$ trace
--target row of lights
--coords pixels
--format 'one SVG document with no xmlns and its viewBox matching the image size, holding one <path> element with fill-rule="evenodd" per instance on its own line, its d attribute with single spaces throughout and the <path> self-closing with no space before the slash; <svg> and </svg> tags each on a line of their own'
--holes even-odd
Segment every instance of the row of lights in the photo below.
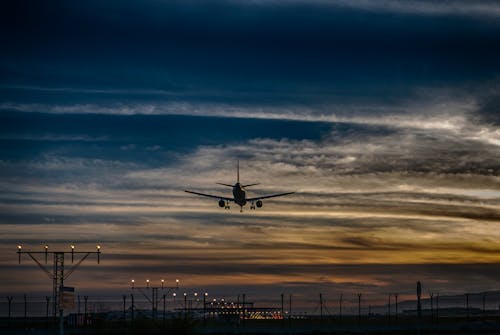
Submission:
<svg viewBox="0 0 500 335">
<path fill-rule="evenodd" d="M 49 246 L 46 244 L 44 245 L 44 249 L 47 253 L 48 251 Z M 71 244 L 73 245 L 70 245 L 71 251 L 73 252 L 75 248 L 75 245 Z M 97 252 L 100 252 L 101 246 L 99 245 L 96 246 Z M 22 251 L 22 245 L 18 245 L 18 247 L 17 245 L 18 251 Z"/>
<path fill-rule="evenodd" d="M 163 279 L 161 279 L 161 286 L 162 290 L 164 288 L 165 280 Z M 131 286 L 133 289 L 135 285 L 135 281 L 133 278 L 131 281 Z M 147 287 L 150 287 L 150 280 L 148 279 L 147 278 L 146 283 Z M 177 279 L 175 280 L 176 284 L 177 289 L 179 286 L 179 279 Z"/>
</svg>

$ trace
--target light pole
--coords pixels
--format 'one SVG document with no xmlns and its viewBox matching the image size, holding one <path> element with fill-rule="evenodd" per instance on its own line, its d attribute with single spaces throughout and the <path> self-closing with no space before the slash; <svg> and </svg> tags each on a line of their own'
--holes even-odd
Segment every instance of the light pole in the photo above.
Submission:
<svg viewBox="0 0 500 335">
<path fill-rule="evenodd" d="M 132 290 L 136 289 L 151 303 L 152 309 L 152 318 L 156 319 L 157 310 L 158 308 L 159 294 L 158 290 L 163 290 L 161 291 L 168 290 L 163 294 L 164 304 L 164 310 L 166 302 L 165 298 L 167 294 L 168 295 L 171 290 L 178 290 L 179 281 L 180 280 L 176 279 L 176 286 L 167 287 L 165 284 L 165 280 L 163 279 L 160 280 L 160 286 L 154 286 L 149 279 L 146 279 L 146 286 L 137 286 L 134 278 L 130 282 L 130 286 Z M 151 292 L 149 296 L 150 289 Z M 165 315 L 165 311 L 163 314 Z"/>
<path fill-rule="evenodd" d="M 184 292 L 184 311 L 186 314 L 187 310 L 187 294 L 188 293 Z"/>
<path fill-rule="evenodd" d="M 63 297 L 64 281 L 68 279 L 69 277 L 90 254 L 97 254 L 97 263 L 100 263 L 101 245 L 96 245 L 96 251 L 75 252 L 75 246 L 70 244 L 70 251 L 49 251 L 49 247 L 46 243 L 44 246 L 44 251 L 23 251 L 22 245 L 17 245 L 18 260 L 21 264 L 21 255 L 26 254 L 38 265 L 40 269 L 46 273 L 53 283 L 53 310 L 55 316 L 59 311 L 59 331 L 60 335 L 64 335 Z M 76 253 L 84 256 L 66 272 L 64 262 L 66 253 L 71 253 L 72 264 Z M 45 263 L 47 263 L 49 253 L 53 254 L 53 270 L 51 271 L 46 268 L 35 256 L 42 253 L 45 257 Z"/>
<path fill-rule="evenodd" d="M 208 297 L 208 293 L 206 291 L 203 295 L 203 319 L 205 325 L 206 322 L 206 298 Z"/>
</svg>

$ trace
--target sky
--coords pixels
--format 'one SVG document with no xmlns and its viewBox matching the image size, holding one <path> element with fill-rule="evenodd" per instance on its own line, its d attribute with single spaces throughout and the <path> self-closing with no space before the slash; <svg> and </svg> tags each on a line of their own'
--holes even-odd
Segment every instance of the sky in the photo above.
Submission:
<svg viewBox="0 0 500 335">
<path fill-rule="evenodd" d="M 422 281 L 425 290 L 450 294 L 500 290 L 500 3 L 493 1 L 305 0 L 123 1 L 90 1 L 78 2 L 11 1 L 0 12 L 0 274 L 1 293 L 51 292 L 51 283 L 26 255 L 19 266 L 15 247 L 21 243 L 26 250 L 41 250 L 46 242 L 52 250 L 68 250 L 71 243 L 79 250 L 94 250 L 96 244 L 102 245 L 101 265 L 89 258 L 66 282 L 85 294 L 120 294 L 129 290 L 129 281 L 181 280 L 181 292 L 207 291 L 213 297 L 234 297 L 245 292 L 254 301 L 279 301 L 280 293 L 293 294 L 298 304 L 313 305 L 320 291 L 328 300 L 343 294 L 353 300 L 360 291 L 373 304 L 385 300 L 388 293 L 399 293 L 402 298 L 414 298 L 416 281 Z M 185 194 L 184 189 L 230 196 L 230 189 L 214 183 L 235 183 L 236 161 L 240 159 L 242 183 L 261 183 L 247 190 L 249 196 L 295 191 L 293 196 L 264 200 L 264 207 L 255 211 L 219 208 L 216 200 Z"/>
</svg>

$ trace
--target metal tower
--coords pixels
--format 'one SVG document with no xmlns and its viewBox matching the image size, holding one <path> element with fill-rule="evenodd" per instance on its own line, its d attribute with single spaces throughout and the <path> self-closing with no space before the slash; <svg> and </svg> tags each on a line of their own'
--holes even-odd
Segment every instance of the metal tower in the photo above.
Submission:
<svg viewBox="0 0 500 335">
<path fill-rule="evenodd" d="M 62 329 L 63 319 L 62 290 L 64 286 L 64 282 L 79 266 L 86 258 L 92 254 L 97 254 L 97 263 L 100 264 L 100 245 L 96 245 L 96 251 L 75 251 L 75 245 L 70 245 L 71 251 L 48 251 L 49 247 L 46 243 L 44 247 L 44 251 L 24 251 L 19 244 L 17 252 L 20 265 L 21 261 L 21 254 L 27 254 L 53 282 L 53 315 L 56 316 L 59 310 L 60 324 L 60 333 L 63 334 L 63 327 Z M 45 264 L 47 264 L 49 254 L 53 254 L 53 268 L 52 272 L 38 260 L 35 256 L 43 253 L 45 257 Z M 84 255 L 77 262 L 76 264 L 72 265 L 66 273 L 64 263 L 66 254 L 71 254 L 71 263 L 73 264 L 75 256 L 75 254 Z"/>
</svg>

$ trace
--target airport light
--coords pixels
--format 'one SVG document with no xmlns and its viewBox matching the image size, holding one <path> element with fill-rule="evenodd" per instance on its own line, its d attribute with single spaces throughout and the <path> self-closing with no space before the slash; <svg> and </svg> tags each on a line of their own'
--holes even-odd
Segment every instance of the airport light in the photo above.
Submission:
<svg viewBox="0 0 500 335">
<path fill-rule="evenodd" d="M 21 262 L 21 257 L 22 247 L 23 246 L 19 245 L 17 246 L 18 250 L 17 252 L 19 257 L 18 256 L 19 265 Z"/>
<path fill-rule="evenodd" d="M 176 279 L 176 285 L 178 289 L 179 287 L 179 279 Z"/>
<path fill-rule="evenodd" d="M 163 290 L 164 286 L 164 279 L 161 279 L 161 287 Z"/>
<path fill-rule="evenodd" d="M 135 282 L 135 281 L 133 278 L 131 281 L 131 287 L 134 288 Z"/>
<path fill-rule="evenodd" d="M 96 246 L 97 252 L 97 259 L 99 265 L 100 262 L 100 256 L 101 250 L 100 252 L 101 246 L 99 245 Z"/>
<path fill-rule="evenodd" d="M 146 280 L 147 288 L 149 288 L 150 282 L 150 280 L 148 279 Z"/>
<path fill-rule="evenodd" d="M 63 315 L 64 309 L 64 305 L 62 301 L 62 289 L 64 286 L 64 281 L 68 279 L 70 275 L 74 272 L 87 257 L 92 254 L 97 254 L 99 264 L 100 246 L 97 246 L 97 252 L 93 251 L 83 251 L 75 252 L 75 245 L 70 244 L 71 251 L 49 251 L 54 256 L 53 267 L 52 271 L 41 263 L 36 256 L 41 254 L 45 255 L 46 263 L 48 256 L 48 244 L 43 245 L 43 251 L 23 251 L 22 245 L 19 244 L 17 252 L 19 256 L 19 264 L 21 261 L 21 255 L 26 254 L 42 269 L 52 281 L 54 289 L 53 292 L 53 310 L 55 317 L 59 311 L 59 325 L 60 333 L 63 334 L 64 326 L 64 320 Z M 84 254 L 78 262 L 65 271 L 64 262 L 65 256 L 71 252 L 72 262 L 74 259 L 74 254 Z"/>
</svg>

